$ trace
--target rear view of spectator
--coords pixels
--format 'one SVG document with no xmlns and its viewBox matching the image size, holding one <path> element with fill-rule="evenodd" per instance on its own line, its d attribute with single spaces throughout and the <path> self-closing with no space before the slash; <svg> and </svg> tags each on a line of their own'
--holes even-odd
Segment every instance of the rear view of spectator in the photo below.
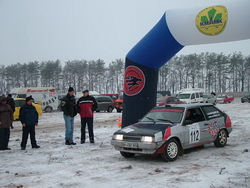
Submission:
<svg viewBox="0 0 250 188">
<path fill-rule="evenodd" d="M 8 94 L 7 99 L 7 104 L 11 106 L 9 107 L 11 107 L 14 114 L 15 111 L 15 103 L 14 99 L 13 99 L 11 94 Z M 11 125 L 11 129 L 13 129 L 14 128 L 12 124 Z"/>
<path fill-rule="evenodd" d="M 216 96 L 216 93 L 212 91 L 211 94 L 215 96 Z"/>
</svg>

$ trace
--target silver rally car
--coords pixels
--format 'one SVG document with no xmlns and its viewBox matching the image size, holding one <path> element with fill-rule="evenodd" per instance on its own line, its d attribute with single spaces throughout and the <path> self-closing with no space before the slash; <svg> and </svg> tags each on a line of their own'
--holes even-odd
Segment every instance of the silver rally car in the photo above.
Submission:
<svg viewBox="0 0 250 188">
<path fill-rule="evenodd" d="M 112 138 L 111 143 L 115 148 L 116 150 L 120 151 L 121 155 L 126 158 L 132 157 L 136 154 L 160 154 L 165 161 L 175 161 L 179 155 L 183 154 L 184 149 L 186 149 L 199 146 L 213 142 L 216 147 L 223 147 L 227 144 L 227 139 L 232 130 L 232 124 L 228 115 L 211 104 L 196 103 L 198 104 L 175 104 L 163 106 L 158 106 L 154 108 L 149 112 L 137 123 L 130 125 L 119 130 L 114 133 Z"/>
</svg>

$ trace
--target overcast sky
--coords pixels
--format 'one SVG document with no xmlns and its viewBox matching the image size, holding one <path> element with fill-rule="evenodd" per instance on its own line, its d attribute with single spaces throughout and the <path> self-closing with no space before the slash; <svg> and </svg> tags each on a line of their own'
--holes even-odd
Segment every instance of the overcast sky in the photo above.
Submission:
<svg viewBox="0 0 250 188">
<path fill-rule="evenodd" d="M 166 10 L 170 9 L 189 8 L 198 6 L 207 1 L 197 0 L 113 0 L 0 0 L 0 65 L 7 65 L 18 63 L 26 63 L 37 60 L 38 62 L 58 59 L 64 62 L 68 60 L 93 60 L 102 59 L 108 64 L 118 58 L 124 58 L 129 51 L 160 19 Z M 185 47 L 176 55 L 185 54 L 207 52 L 225 53 L 226 54 L 242 51 L 244 55 L 250 55 L 250 40 L 216 44 L 189 46 Z M 210 0 L 213 2 L 219 2 L 215 0 Z"/>
</svg>

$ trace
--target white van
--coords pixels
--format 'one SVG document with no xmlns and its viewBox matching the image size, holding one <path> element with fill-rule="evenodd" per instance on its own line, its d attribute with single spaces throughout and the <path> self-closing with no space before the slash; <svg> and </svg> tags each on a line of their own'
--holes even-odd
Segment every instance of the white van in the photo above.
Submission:
<svg viewBox="0 0 250 188">
<path fill-rule="evenodd" d="M 180 100 L 186 103 L 203 103 L 204 101 L 203 96 L 204 90 L 199 88 L 188 88 L 186 89 L 182 89 L 179 93 L 177 97 Z"/>
<path fill-rule="evenodd" d="M 34 103 L 41 103 L 43 111 L 48 112 L 52 112 L 53 110 L 57 110 L 58 106 L 58 95 L 55 88 L 53 87 L 27 87 L 25 88 L 16 88 L 12 89 L 11 93 L 13 98 L 25 98 L 31 95 L 34 99 Z"/>
</svg>

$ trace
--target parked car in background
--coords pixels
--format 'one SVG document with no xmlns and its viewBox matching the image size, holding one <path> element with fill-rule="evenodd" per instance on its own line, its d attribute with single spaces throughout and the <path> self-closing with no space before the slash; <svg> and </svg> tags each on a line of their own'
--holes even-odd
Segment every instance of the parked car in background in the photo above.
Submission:
<svg viewBox="0 0 250 188">
<path fill-rule="evenodd" d="M 115 107 L 118 113 L 122 112 L 123 108 L 123 90 L 120 90 L 118 98 L 115 102 Z"/>
<path fill-rule="evenodd" d="M 118 98 L 119 95 L 117 94 L 99 94 L 104 96 L 108 96 L 113 100 L 114 104 L 115 102 Z"/>
<path fill-rule="evenodd" d="M 219 95 L 217 98 L 217 103 L 232 103 L 230 102 L 234 101 L 234 95 L 230 95 L 222 94 L 224 95 Z"/>
<path fill-rule="evenodd" d="M 187 89 L 182 89 L 177 96 L 178 99 L 186 103 L 203 103 L 203 89 L 199 88 L 185 88 Z"/>
<path fill-rule="evenodd" d="M 244 103 L 245 102 L 249 102 L 250 104 L 250 93 L 245 94 L 241 99 L 241 102 Z"/>
<path fill-rule="evenodd" d="M 56 89 L 53 87 L 26 87 L 24 88 L 13 88 L 10 93 L 11 93 L 13 98 L 25 98 L 29 96 L 33 96 L 31 97 L 33 98 L 35 103 L 36 103 L 40 102 L 42 106 L 43 111 L 46 112 L 51 112 L 58 109 L 58 95 Z"/>
<path fill-rule="evenodd" d="M 178 98 L 170 96 L 166 96 L 164 97 L 158 97 L 157 100 L 157 106 L 160 106 L 170 104 L 183 104 L 184 102 L 179 100 Z"/>
<path fill-rule="evenodd" d="M 232 130 L 232 124 L 228 115 L 216 107 L 212 104 L 204 103 L 197 103 L 195 104 L 174 104 L 163 106 L 157 106 L 151 110 L 137 123 L 125 127 L 115 132 L 112 138 L 111 143 L 120 153 L 123 157 L 127 158 L 132 157 L 136 154 L 161 155 L 162 158 L 167 161 L 175 161 L 179 155 L 183 153 L 185 149 L 200 146 L 209 143 L 213 143 L 217 147 L 223 147 L 227 144 L 227 139 Z"/>
<path fill-rule="evenodd" d="M 13 115 L 14 116 L 14 120 L 18 120 L 19 118 L 20 111 L 21 105 L 22 107 L 25 103 L 26 105 L 26 99 L 24 98 L 14 98 L 15 104 L 15 111 Z M 33 103 L 32 104 L 36 109 L 37 113 L 38 111 L 38 116 L 41 116 L 43 112 L 41 104 L 37 104 Z"/>
<path fill-rule="evenodd" d="M 118 98 L 115 102 L 115 107 L 118 113 L 122 112 L 123 108 L 123 90 L 120 90 L 119 93 Z M 171 92 L 169 91 L 157 91 L 157 98 L 159 97 L 166 96 L 170 96 L 171 94 Z"/>
<path fill-rule="evenodd" d="M 167 96 L 171 96 L 171 92 L 169 91 L 157 91 L 157 97 Z"/>
<path fill-rule="evenodd" d="M 112 99 L 108 96 L 104 96 L 98 95 L 100 96 L 92 96 L 95 98 L 98 105 L 97 110 L 96 108 L 96 112 L 105 111 L 111 113 L 113 111 L 114 107 L 114 103 Z"/>
<path fill-rule="evenodd" d="M 203 94 L 203 97 L 204 103 L 211 103 L 215 105 L 217 100 L 215 96 L 212 94 Z"/>
</svg>

